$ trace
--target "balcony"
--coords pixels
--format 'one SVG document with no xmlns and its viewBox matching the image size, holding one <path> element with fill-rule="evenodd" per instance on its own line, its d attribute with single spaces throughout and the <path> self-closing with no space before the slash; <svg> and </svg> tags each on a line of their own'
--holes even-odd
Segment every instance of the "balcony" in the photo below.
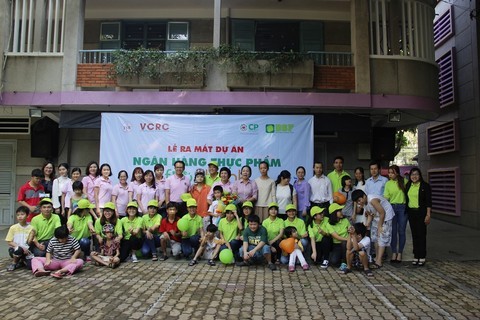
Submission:
<svg viewBox="0 0 480 320">
<path fill-rule="evenodd" d="M 191 52 L 175 52 L 145 51 L 144 55 L 139 60 L 139 53 L 124 52 L 120 62 L 118 52 L 111 50 L 82 50 L 79 54 L 77 73 L 77 86 L 84 88 L 100 88 L 115 87 L 121 90 L 144 89 L 162 89 L 166 90 L 183 89 L 214 90 L 252 90 L 259 89 L 268 90 L 272 89 L 291 90 L 335 90 L 351 92 L 355 90 L 355 77 L 351 53 L 335 52 L 310 52 L 304 55 L 289 53 L 280 53 L 236 52 L 221 56 L 213 52 L 197 52 L 194 57 Z"/>
</svg>

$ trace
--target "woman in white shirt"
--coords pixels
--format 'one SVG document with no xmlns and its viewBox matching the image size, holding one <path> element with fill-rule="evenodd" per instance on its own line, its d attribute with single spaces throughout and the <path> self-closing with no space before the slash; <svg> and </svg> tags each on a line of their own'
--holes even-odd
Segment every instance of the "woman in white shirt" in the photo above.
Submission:
<svg viewBox="0 0 480 320">
<path fill-rule="evenodd" d="M 276 191 L 275 193 L 278 206 L 278 216 L 284 220 L 286 220 L 287 217 L 285 209 L 288 204 L 292 204 L 297 205 L 297 194 L 295 189 L 291 183 L 290 185 L 291 174 L 288 170 L 284 170 L 280 172 L 280 173 L 276 181 Z"/>
</svg>

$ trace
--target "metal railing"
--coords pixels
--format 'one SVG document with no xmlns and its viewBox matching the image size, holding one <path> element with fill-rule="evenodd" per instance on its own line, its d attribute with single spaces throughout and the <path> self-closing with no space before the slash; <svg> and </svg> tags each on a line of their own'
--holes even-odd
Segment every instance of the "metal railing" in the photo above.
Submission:
<svg viewBox="0 0 480 320">
<path fill-rule="evenodd" d="M 93 64 L 100 63 L 104 64 L 107 63 L 111 63 L 113 62 L 112 55 L 115 50 L 80 50 L 79 53 L 79 59 L 78 63 L 85 64 Z"/>
<path fill-rule="evenodd" d="M 353 66 L 353 54 L 349 52 L 333 52 L 313 51 L 309 51 L 306 55 L 314 60 L 316 65 L 339 66 Z M 113 52 L 117 50 L 79 50 L 79 63 L 87 64 L 98 63 L 113 63 Z M 252 52 L 253 55 L 255 52 Z"/>
<path fill-rule="evenodd" d="M 353 54 L 349 52 L 333 52 L 313 51 L 309 51 L 308 54 L 314 61 L 316 65 L 337 66 L 353 66 Z"/>
</svg>

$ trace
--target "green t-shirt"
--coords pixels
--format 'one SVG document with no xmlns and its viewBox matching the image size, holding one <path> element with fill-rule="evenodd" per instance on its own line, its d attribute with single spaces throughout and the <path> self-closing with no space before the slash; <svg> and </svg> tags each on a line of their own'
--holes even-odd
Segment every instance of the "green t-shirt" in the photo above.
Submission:
<svg viewBox="0 0 480 320">
<path fill-rule="evenodd" d="M 101 235 L 102 237 L 106 237 L 105 236 L 103 233 L 103 226 L 100 221 L 102 219 L 97 219 L 95 222 L 94 228 L 97 235 Z M 123 231 L 121 219 L 117 219 L 117 223 L 115 225 L 115 235 L 123 235 Z M 110 222 L 105 222 L 108 223 Z"/>
<path fill-rule="evenodd" d="M 71 225 L 73 230 L 71 233 L 71 236 L 78 240 L 82 239 L 83 238 L 87 238 L 91 236 L 91 233 L 89 228 L 87 224 L 92 223 L 93 226 L 93 220 L 90 214 L 86 214 L 88 215 L 82 217 L 76 214 L 72 214 L 69 218 L 67 222 L 67 225 Z"/>
<path fill-rule="evenodd" d="M 161 219 L 162 219 L 161 215 L 157 213 L 152 217 L 149 216 L 149 214 L 146 214 L 142 216 L 145 230 L 146 229 L 150 228 L 156 225 L 158 226 L 154 231 L 153 233 L 156 234 L 160 233 L 159 232 L 159 227 L 161 223 Z"/>
<path fill-rule="evenodd" d="M 270 241 L 276 237 L 277 237 L 281 230 L 285 228 L 285 221 L 282 219 L 277 217 L 276 219 L 272 221 L 269 216 L 267 219 L 266 219 L 262 222 L 262 226 L 267 230 L 268 237 L 268 241 Z"/>
<path fill-rule="evenodd" d="M 318 224 L 314 223 L 310 226 L 309 224 L 308 229 L 309 237 L 315 239 L 315 242 L 321 242 L 324 236 L 318 231 L 321 229 L 325 232 L 327 232 L 328 227 L 329 223 L 327 218 L 325 218 Z"/>
<path fill-rule="evenodd" d="M 218 175 L 213 180 L 210 175 L 211 174 L 209 174 L 205 176 L 205 184 L 211 187 L 215 182 L 221 181 L 220 174 L 216 174 Z"/>
<path fill-rule="evenodd" d="M 334 169 L 332 172 L 330 172 L 327 176 L 331 182 L 332 188 L 332 192 L 335 192 L 342 188 L 342 186 L 341 181 L 344 176 L 350 176 L 346 171 L 342 171 L 339 175 Z"/>
<path fill-rule="evenodd" d="M 140 217 L 136 217 L 132 220 L 129 220 L 128 216 L 122 218 L 121 221 L 124 232 L 123 231 L 124 238 L 125 240 L 129 240 L 131 236 L 130 229 L 135 229 L 140 228 L 138 229 L 143 229 L 143 219 Z M 137 235 L 138 239 L 139 238 L 143 235 L 140 231 Z"/>
<path fill-rule="evenodd" d="M 267 231 L 263 226 L 259 225 L 259 227 L 256 232 L 252 232 L 250 228 L 248 227 L 244 230 L 243 235 L 243 241 L 248 243 L 250 245 L 256 246 L 261 242 L 265 242 L 263 243 L 268 244 L 268 238 Z"/>
<path fill-rule="evenodd" d="M 415 209 L 419 208 L 419 195 L 420 183 L 415 183 L 417 184 L 412 183 L 408 191 L 408 198 L 409 200 L 408 207 L 413 209 L 414 207 Z"/>
<path fill-rule="evenodd" d="M 285 228 L 289 226 L 292 226 L 296 228 L 297 232 L 299 237 L 302 237 L 307 233 L 305 223 L 303 220 L 296 217 L 295 218 L 292 222 L 288 219 L 284 221 L 284 224 Z"/>
<path fill-rule="evenodd" d="M 197 214 L 192 218 L 189 214 L 188 214 L 184 216 L 180 219 L 185 219 L 188 221 L 189 227 L 187 231 L 187 238 L 191 237 L 197 234 L 199 230 L 203 227 L 203 221 L 202 217 Z"/>
<path fill-rule="evenodd" d="M 343 218 L 334 225 L 330 225 L 332 224 L 328 223 L 326 232 L 330 234 L 336 233 L 341 237 L 346 238 L 348 235 L 348 228 L 350 224 L 347 218 Z M 334 245 L 336 243 L 341 243 L 341 241 L 336 239 L 332 237 Z"/>
<path fill-rule="evenodd" d="M 31 220 L 31 224 L 32 228 L 36 231 L 36 237 L 38 241 L 47 241 L 54 237 L 54 233 L 55 229 L 61 226 L 61 224 L 59 216 L 55 214 L 51 214 L 50 218 L 46 219 L 43 214 L 39 214 Z"/>
<path fill-rule="evenodd" d="M 218 226 L 218 230 L 222 233 L 225 241 L 229 242 L 234 239 L 238 236 L 238 225 L 237 220 L 236 218 L 232 219 L 233 220 L 229 222 L 226 218 L 222 218 L 219 222 Z"/>
<path fill-rule="evenodd" d="M 385 185 L 384 192 L 384 198 L 388 200 L 391 204 L 405 204 L 405 195 L 398 185 L 398 182 L 393 180 L 389 180 Z"/>
</svg>

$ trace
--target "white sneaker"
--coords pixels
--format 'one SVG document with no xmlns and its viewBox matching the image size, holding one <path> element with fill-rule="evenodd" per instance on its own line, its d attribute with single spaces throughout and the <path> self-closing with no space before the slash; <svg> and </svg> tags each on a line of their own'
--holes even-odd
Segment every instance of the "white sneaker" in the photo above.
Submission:
<svg viewBox="0 0 480 320">
<path fill-rule="evenodd" d="M 328 268 L 329 262 L 328 260 L 324 260 L 321 265 L 320 267 L 324 269 Z"/>
<path fill-rule="evenodd" d="M 139 262 L 138 259 L 134 253 L 133 255 L 132 253 L 131 260 L 133 263 L 138 263 Z"/>
</svg>

